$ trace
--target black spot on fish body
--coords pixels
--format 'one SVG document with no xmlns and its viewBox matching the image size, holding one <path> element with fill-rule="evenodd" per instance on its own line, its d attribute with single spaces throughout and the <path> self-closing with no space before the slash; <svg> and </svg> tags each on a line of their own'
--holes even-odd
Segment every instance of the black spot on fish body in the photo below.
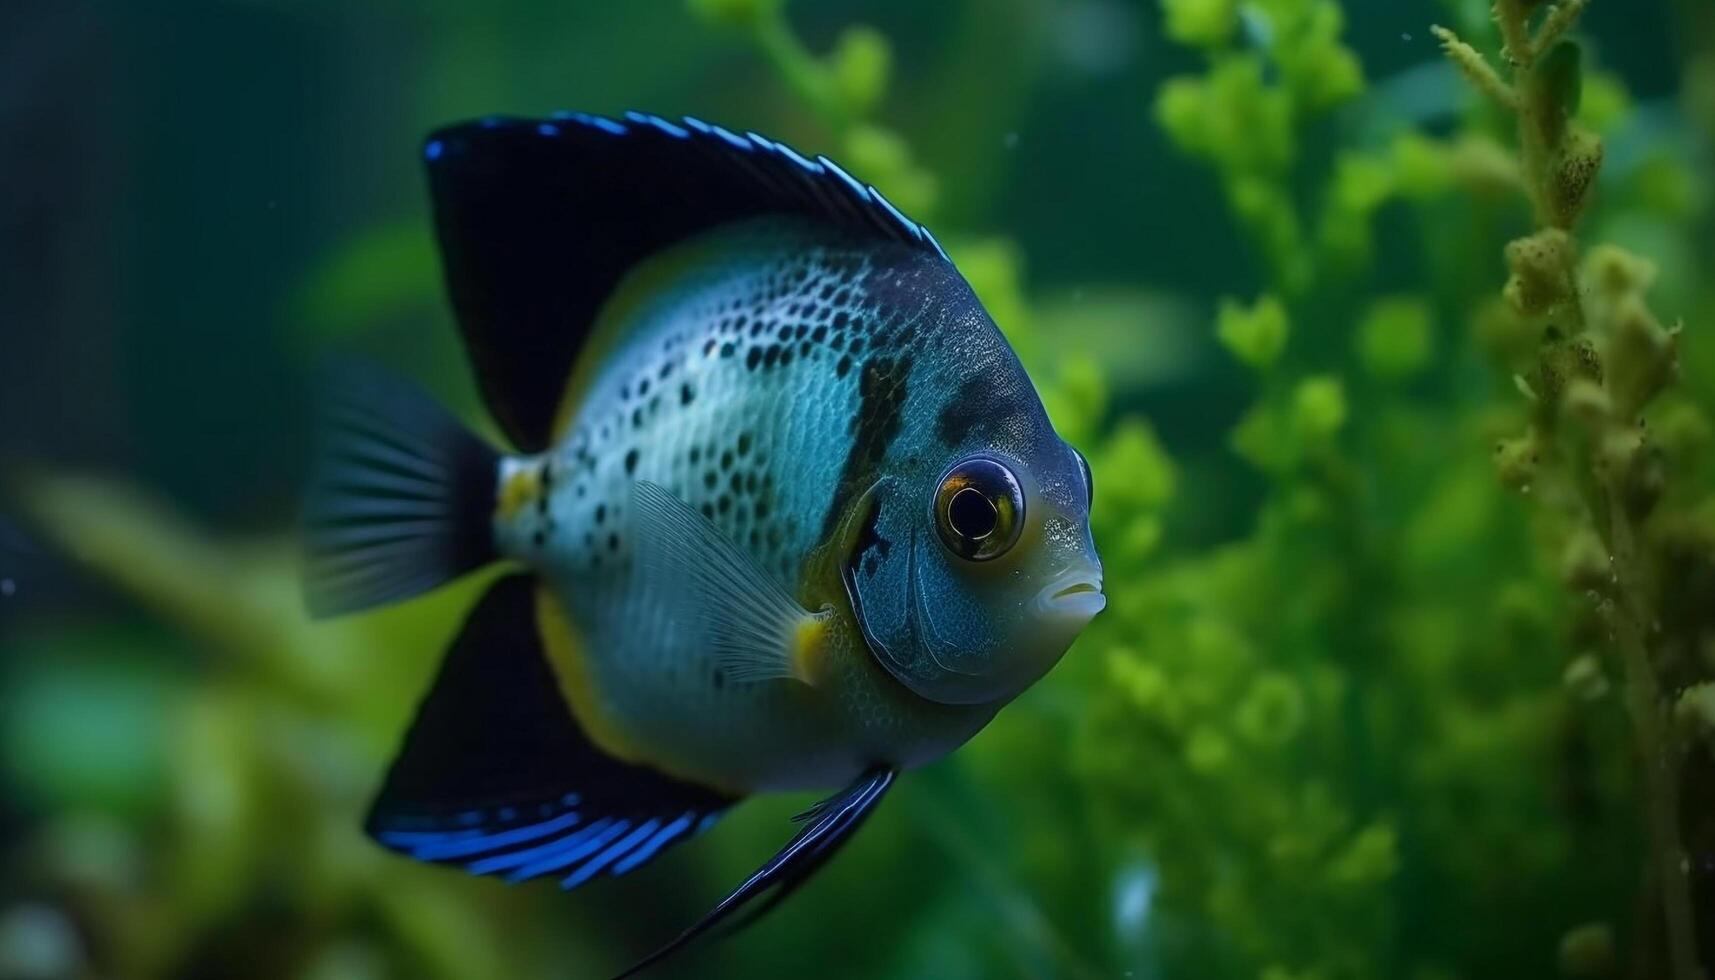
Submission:
<svg viewBox="0 0 1715 980">
<path fill-rule="evenodd" d="M 680 403 L 682 406 L 690 404 L 694 399 L 695 395 L 694 390 L 691 384 L 687 382 L 681 385 L 680 394 Z"/>
<path fill-rule="evenodd" d="M 836 374 L 838 378 L 843 378 L 849 373 L 852 363 L 850 355 L 842 355 L 836 366 Z"/>
<path fill-rule="evenodd" d="M 759 366 L 762 360 L 762 352 L 760 348 L 752 347 L 748 350 L 745 361 L 747 369 L 754 370 Z"/>
<path fill-rule="evenodd" d="M 964 380 L 942 409 L 937 419 L 936 428 L 937 436 L 942 444 L 950 448 L 966 444 L 974 432 L 991 425 L 1006 413 L 1007 406 L 1005 397 L 996 390 L 991 378 L 983 374 L 974 374 Z"/>
<path fill-rule="evenodd" d="M 635 473 L 639 459 L 639 450 L 635 448 L 631 448 L 627 453 L 624 460 L 624 468 L 626 475 L 630 476 Z"/>
<path fill-rule="evenodd" d="M 860 370 L 858 411 L 852 421 L 852 442 L 834 494 L 823 520 L 822 535 L 824 539 L 833 533 L 839 520 L 842 506 L 867 487 L 873 480 L 888 450 L 902 429 L 902 410 L 906 400 L 913 361 L 907 354 L 896 357 L 873 357 L 864 363 Z"/>
</svg>

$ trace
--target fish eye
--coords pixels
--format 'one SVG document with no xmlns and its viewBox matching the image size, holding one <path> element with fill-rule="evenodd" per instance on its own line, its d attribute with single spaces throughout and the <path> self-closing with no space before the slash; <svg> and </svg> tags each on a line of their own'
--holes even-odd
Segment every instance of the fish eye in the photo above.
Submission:
<svg viewBox="0 0 1715 980">
<path fill-rule="evenodd" d="M 974 561 L 986 561 L 1006 553 L 1018 540 L 1023 526 L 1024 498 L 1017 477 L 1004 464 L 987 457 L 973 457 L 955 464 L 940 480 L 935 499 L 934 513 L 937 530 L 946 547 L 960 557 Z"/>
<path fill-rule="evenodd" d="M 1094 487 L 1092 471 L 1086 458 L 1082 453 L 1074 449 L 1074 454 L 1080 466 L 1087 493 L 1087 507 L 1093 507 Z"/>
</svg>

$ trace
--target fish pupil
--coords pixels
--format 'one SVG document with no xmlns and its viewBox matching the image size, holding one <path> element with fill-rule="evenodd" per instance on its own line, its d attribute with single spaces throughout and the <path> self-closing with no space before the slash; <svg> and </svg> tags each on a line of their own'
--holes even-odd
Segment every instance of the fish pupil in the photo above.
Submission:
<svg viewBox="0 0 1715 980">
<path fill-rule="evenodd" d="M 962 537 L 971 541 L 981 541 L 995 532 L 999 521 L 998 509 L 988 497 L 974 487 L 965 487 L 956 492 L 948 503 L 947 518 L 952 529 Z"/>
</svg>

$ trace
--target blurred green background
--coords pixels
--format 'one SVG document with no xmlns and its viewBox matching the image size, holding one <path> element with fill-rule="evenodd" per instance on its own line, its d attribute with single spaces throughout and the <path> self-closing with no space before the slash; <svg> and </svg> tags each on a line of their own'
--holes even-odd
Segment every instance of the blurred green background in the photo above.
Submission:
<svg viewBox="0 0 1715 980">
<path fill-rule="evenodd" d="M 628 877 L 575 892 L 478 880 L 385 855 L 359 834 L 359 814 L 478 581 L 361 618 L 311 625 L 301 614 L 290 530 L 320 364 L 353 353 L 390 364 L 484 425 L 439 284 L 416 148 L 431 126 L 476 115 L 572 109 L 693 114 L 834 156 L 935 230 L 1027 361 L 1060 430 L 1091 456 L 1111 606 L 1056 670 L 957 755 L 908 777 L 840 860 L 759 927 L 666 965 L 658 976 L 1260 978 L 1673 977 L 1715 962 L 1715 476 L 1708 452 L 1715 387 L 1715 8 L 1705 0 L 1597 0 L 1558 46 L 1503 60 L 1496 23 L 1481 0 L 796 0 L 588 3 L 571 0 L 7 0 L 0 21 L 0 608 L 0 978 L 458 978 L 603 976 L 690 922 L 786 838 L 799 798 L 749 802 L 704 839 Z M 1523 156 L 1512 106 L 1482 96 L 1439 51 L 1432 23 L 1458 29 L 1526 109 Z M 1559 31 L 1548 5 L 1506 0 L 1536 30 Z"/>
</svg>

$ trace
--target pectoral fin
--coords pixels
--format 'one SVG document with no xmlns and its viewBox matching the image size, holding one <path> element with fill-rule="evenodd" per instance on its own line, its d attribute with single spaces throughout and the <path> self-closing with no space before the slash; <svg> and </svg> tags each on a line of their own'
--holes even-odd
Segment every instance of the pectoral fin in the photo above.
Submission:
<svg viewBox="0 0 1715 980">
<path fill-rule="evenodd" d="M 806 825 L 780 851 L 694 925 L 614 979 L 625 980 L 674 953 L 692 941 L 743 913 L 742 923 L 753 922 L 808 879 L 849 840 L 890 787 L 898 772 L 881 767 L 867 772 L 847 788 L 816 805 L 801 817 Z"/>
<path fill-rule="evenodd" d="M 666 489 L 648 481 L 635 483 L 631 496 L 638 522 L 640 563 L 651 587 L 666 606 L 666 615 L 704 634 L 714 647 L 722 670 L 734 681 L 795 680 L 811 684 L 823 627 L 831 611 L 808 612 L 752 558 L 705 518 Z"/>
</svg>

